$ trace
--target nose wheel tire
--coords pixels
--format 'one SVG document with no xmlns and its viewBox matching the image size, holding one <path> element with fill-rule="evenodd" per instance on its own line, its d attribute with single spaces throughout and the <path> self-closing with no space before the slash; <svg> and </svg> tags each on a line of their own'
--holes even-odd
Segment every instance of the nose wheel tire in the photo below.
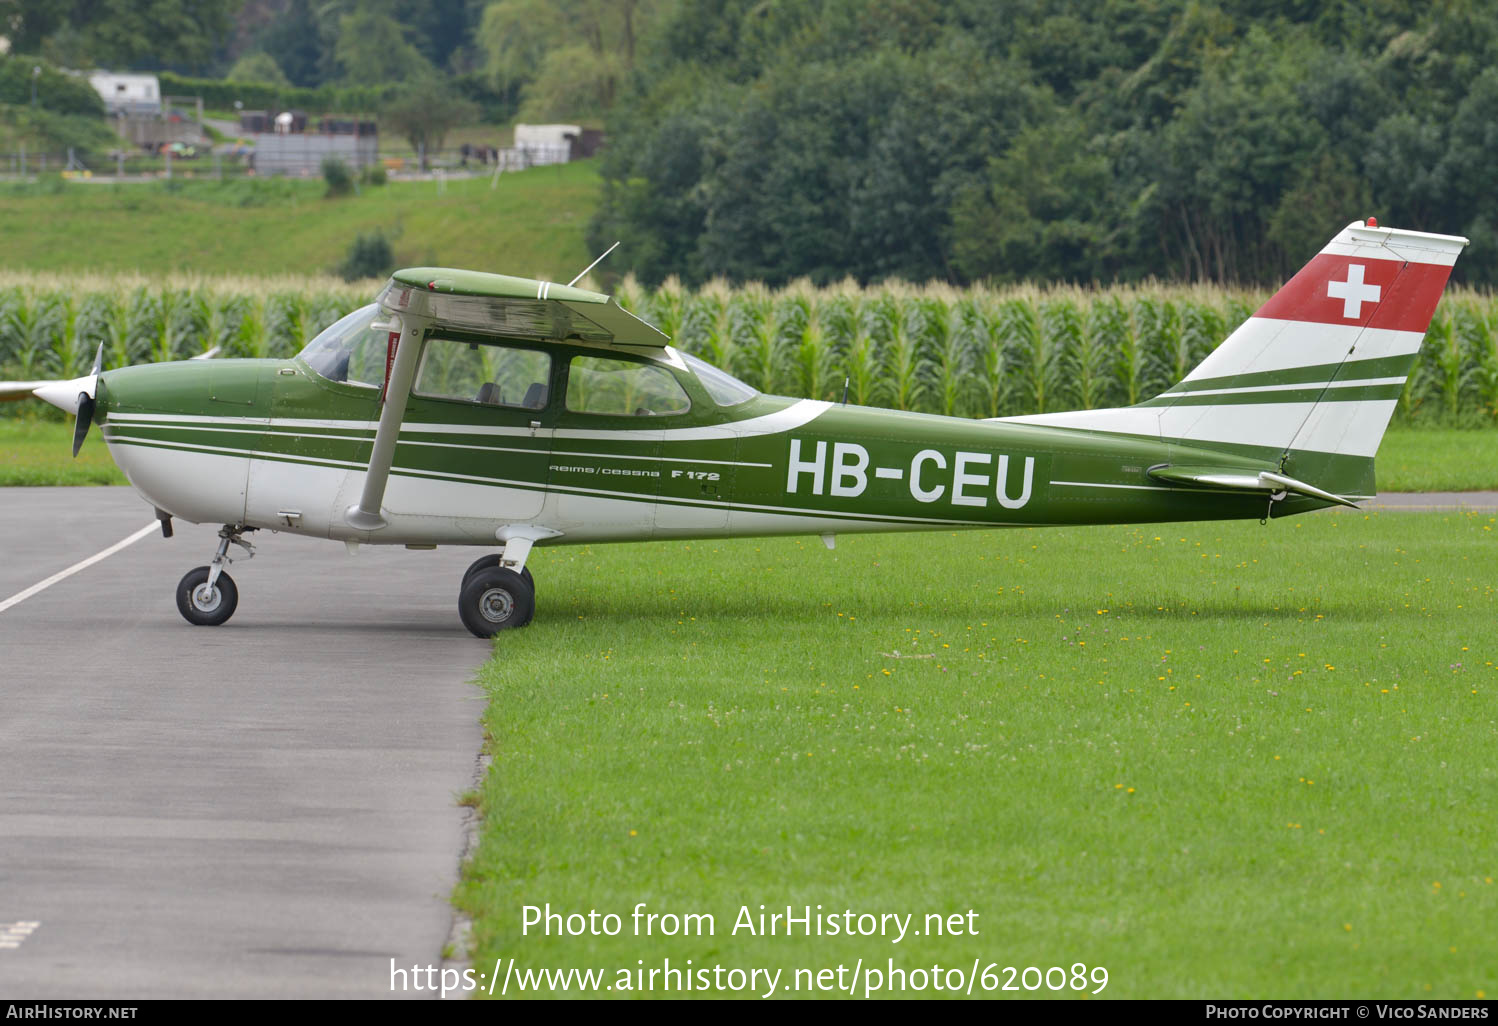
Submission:
<svg viewBox="0 0 1498 1026">
<path fill-rule="evenodd" d="M 213 588 L 208 588 L 209 567 L 201 566 L 189 571 L 177 585 L 176 598 L 178 608 L 183 617 L 191 624 L 201 626 L 214 626 L 222 624 L 231 617 L 237 606 L 238 597 L 236 584 L 227 573 L 220 573 Z"/>
<path fill-rule="evenodd" d="M 508 569 L 496 566 L 477 570 L 466 577 L 460 594 L 459 611 L 464 624 L 475 636 L 488 639 L 501 630 L 522 627 L 531 621 L 535 609 L 534 587 L 522 575 Z"/>
<path fill-rule="evenodd" d="M 464 573 L 460 587 L 460 595 L 470 579 L 474 574 L 482 570 L 498 567 L 500 563 L 500 554 L 489 554 L 474 561 Z M 519 573 L 531 587 L 533 594 L 535 589 L 533 577 L 529 568 L 525 567 Z"/>
</svg>

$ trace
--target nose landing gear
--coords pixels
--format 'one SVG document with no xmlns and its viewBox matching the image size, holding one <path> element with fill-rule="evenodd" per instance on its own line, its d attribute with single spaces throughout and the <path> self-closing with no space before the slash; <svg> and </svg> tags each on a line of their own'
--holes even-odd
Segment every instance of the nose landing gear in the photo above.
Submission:
<svg viewBox="0 0 1498 1026">
<path fill-rule="evenodd" d="M 196 626 L 217 626 L 227 621 L 235 611 L 238 599 L 237 586 L 223 568 L 233 560 L 227 555 L 230 543 L 243 547 L 249 559 L 253 557 L 255 548 L 241 536 L 252 529 L 226 524 L 219 533 L 219 542 L 216 554 L 210 565 L 197 567 L 187 573 L 178 584 L 176 591 L 177 606 L 184 619 Z"/>
</svg>

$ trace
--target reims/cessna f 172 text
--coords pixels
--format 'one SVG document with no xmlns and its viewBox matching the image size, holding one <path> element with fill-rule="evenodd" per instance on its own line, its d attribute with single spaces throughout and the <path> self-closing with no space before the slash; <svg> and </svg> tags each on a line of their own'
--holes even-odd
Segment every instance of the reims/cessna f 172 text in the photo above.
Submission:
<svg viewBox="0 0 1498 1026">
<path fill-rule="evenodd" d="M 1372 497 L 1375 453 L 1452 267 L 1467 239 L 1352 223 L 1182 381 L 1156 397 L 1132 407 L 972 421 L 762 395 L 724 372 L 672 348 L 666 337 L 601 294 L 551 283 L 459 270 L 420 268 L 396 272 L 372 304 L 336 322 L 291 360 L 199 360 L 98 371 L 75 381 L 0 385 L 0 393 L 34 394 L 79 416 L 74 447 L 97 422 L 116 462 L 170 530 L 170 517 L 224 525 L 212 563 L 190 571 L 177 586 L 178 609 L 193 624 L 223 624 L 235 610 L 238 590 L 223 568 L 246 533 L 266 528 L 364 544 L 487 546 L 500 550 L 476 561 L 462 579 L 459 606 L 464 625 L 480 637 L 530 622 L 536 593 L 525 561 L 534 545 L 751 535 L 819 534 L 830 545 L 837 533 L 1278 517 Z"/>
</svg>

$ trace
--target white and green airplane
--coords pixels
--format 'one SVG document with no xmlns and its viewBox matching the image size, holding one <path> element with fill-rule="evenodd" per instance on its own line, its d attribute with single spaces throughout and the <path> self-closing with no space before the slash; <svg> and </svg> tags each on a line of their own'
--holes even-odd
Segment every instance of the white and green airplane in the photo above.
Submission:
<svg viewBox="0 0 1498 1026">
<path fill-rule="evenodd" d="M 460 584 L 459 611 L 465 625 L 481 638 L 531 621 L 536 595 L 526 559 L 536 545 L 760 535 L 818 534 L 830 547 L 838 533 L 1280 517 L 1372 497 L 1375 454 L 1464 238 L 1377 227 L 1374 221 L 1352 223 L 1182 381 L 1138 406 L 978 421 L 763 395 L 726 373 L 672 347 L 668 338 L 603 295 L 560 284 L 461 270 L 419 268 L 396 272 L 372 303 L 330 326 L 290 360 L 200 360 L 99 370 L 73 381 L 0 383 L 0 395 L 33 394 L 78 416 L 74 454 L 92 422 L 99 424 L 113 458 L 170 532 L 171 518 L 223 525 L 212 562 L 189 571 L 176 588 L 178 609 L 191 624 L 222 625 L 236 609 L 238 588 L 225 571 L 231 547 L 256 530 L 287 531 L 358 544 L 465 545 L 498 549 L 474 562 Z"/>
</svg>

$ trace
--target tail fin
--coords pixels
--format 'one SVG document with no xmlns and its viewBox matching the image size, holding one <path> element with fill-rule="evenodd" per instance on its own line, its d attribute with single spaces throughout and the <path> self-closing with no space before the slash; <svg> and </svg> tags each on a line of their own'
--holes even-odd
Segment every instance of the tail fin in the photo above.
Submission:
<svg viewBox="0 0 1498 1026">
<path fill-rule="evenodd" d="M 1225 450 L 1275 463 L 1279 471 L 1336 493 L 1366 496 L 1373 494 L 1373 460 L 1457 256 L 1469 240 L 1353 222 L 1179 383 L 1153 399 L 1129 408 L 1015 418 L 1019 421 L 1155 437 L 1200 449 Z"/>
</svg>

